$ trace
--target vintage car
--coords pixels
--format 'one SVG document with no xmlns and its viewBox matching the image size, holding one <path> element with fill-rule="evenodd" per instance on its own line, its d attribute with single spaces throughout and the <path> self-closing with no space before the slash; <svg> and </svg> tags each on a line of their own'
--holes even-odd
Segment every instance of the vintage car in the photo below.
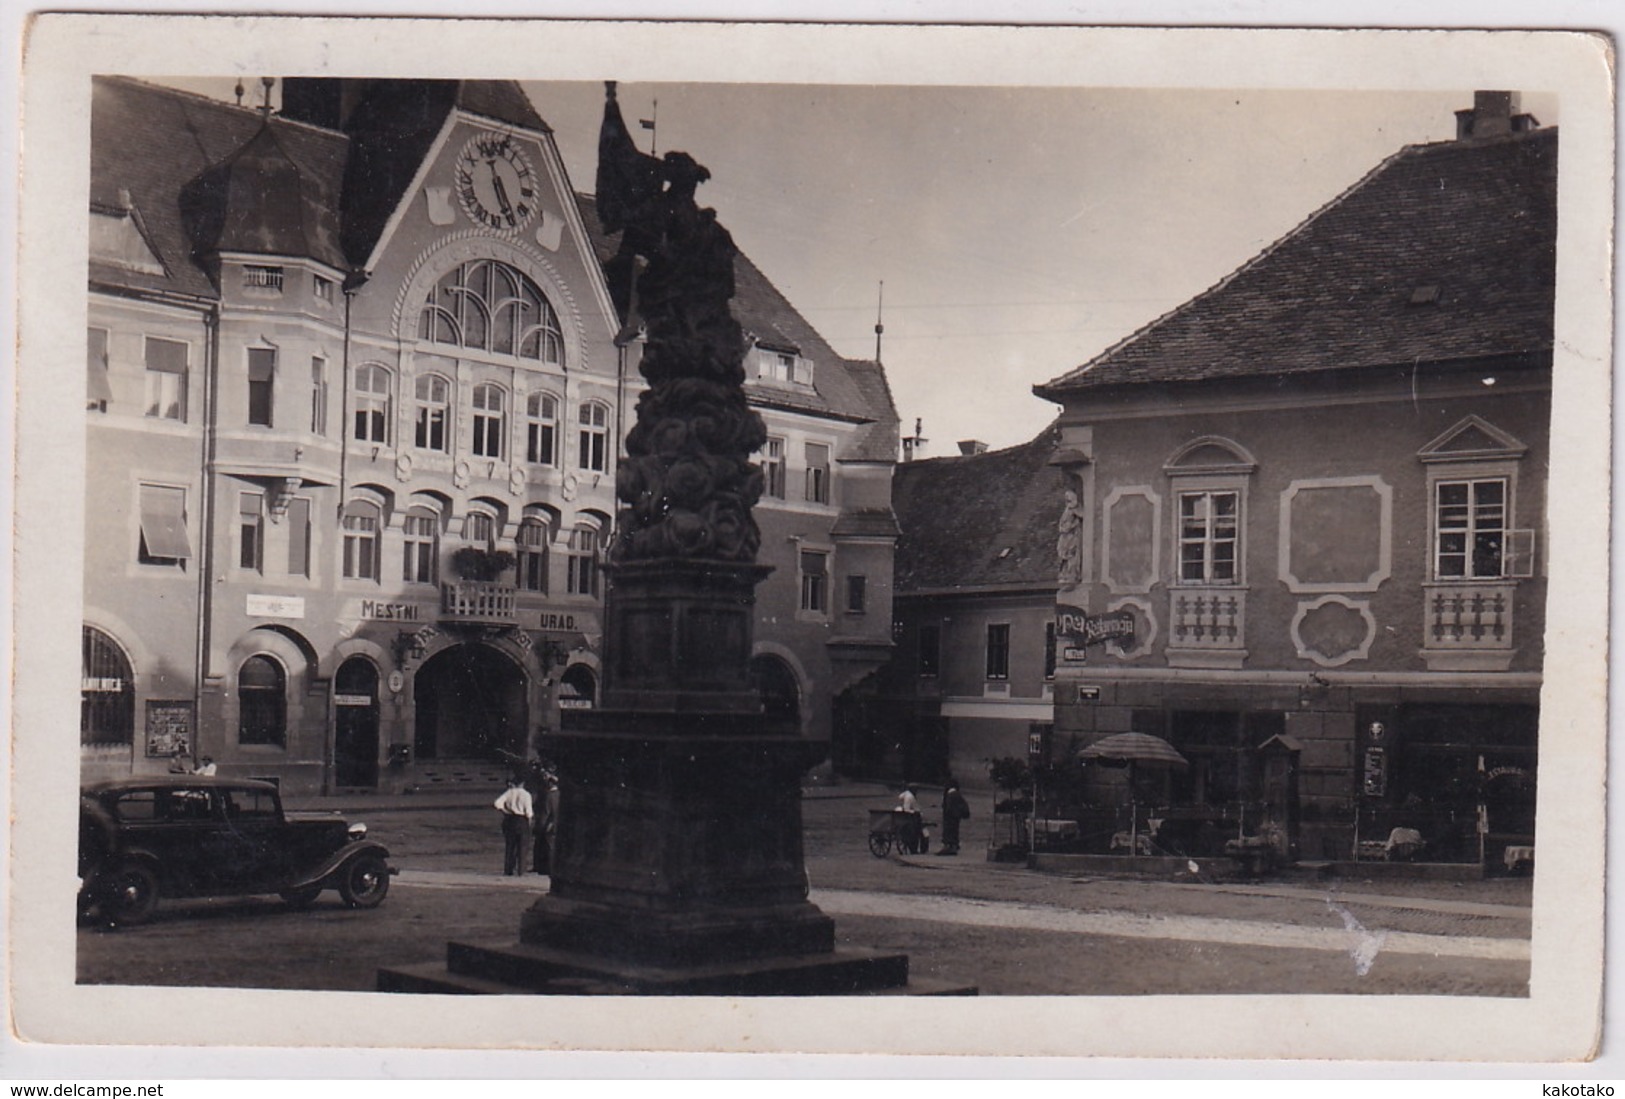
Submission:
<svg viewBox="0 0 1625 1099">
<path fill-rule="evenodd" d="M 308 906 L 324 889 L 335 888 L 348 907 L 373 909 L 385 899 L 393 870 L 384 846 L 366 838 L 365 825 L 351 825 L 335 817 L 291 819 L 284 813 L 277 787 L 269 782 L 187 775 L 123 779 L 89 785 L 81 790 L 79 847 L 80 911 L 114 924 L 137 924 L 151 917 L 161 898 L 200 897 L 277 893 L 291 906 Z"/>
</svg>

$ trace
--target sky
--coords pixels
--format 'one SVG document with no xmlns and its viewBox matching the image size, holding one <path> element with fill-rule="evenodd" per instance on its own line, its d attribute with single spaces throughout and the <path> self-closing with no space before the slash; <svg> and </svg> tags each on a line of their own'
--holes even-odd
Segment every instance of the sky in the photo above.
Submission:
<svg viewBox="0 0 1625 1099">
<path fill-rule="evenodd" d="M 716 209 L 738 244 L 841 355 L 874 359 L 877 310 L 885 327 L 880 353 L 906 435 L 919 420 L 927 457 L 957 453 L 960 440 L 978 440 L 996 448 L 1020 444 L 1042 431 L 1059 410 L 1031 389 L 1076 367 L 1224 278 L 1407 144 L 1451 139 L 1457 110 L 1472 106 L 1472 92 L 1295 91 L 876 85 L 656 84 L 620 82 L 618 94 L 628 124 L 644 149 L 687 151 L 712 171 L 698 201 Z M 525 82 L 537 111 L 551 126 L 574 188 L 593 191 L 604 86 L 597 82 Z M 1522 105 L 1547 126 L 1558 122 L 1553 97 L 1529 94 Z M 172 82 L 229 97 L 230 80 Z"/>
<path fill-rule="evenodd" d="M 1032 386 L 1062 375 L 1223 278 L 1408 143 L 1451 139 L 1456 109 L 1472 106 L 1472 89 L 1436 94 L 877 86 L 665 85 L 621 83 L 617 91 L 629 127 L 649 147 L 637 119 L 655 119 L 658 150 L 684 149 L 712 170 L 698 200 L 716 209 L 736 240 L 840 354 L 856 358 L 875 357 L 875 320 L 883 286 L 883 361 L 906 432 L 920 419 L 928 457 L 956 453 L 958 440 L 976 439 L 1000 448 L 1029 440 L 1052 420 L 1058 407 L 1031 394 Z M 602 85 L 526 83 L 535 106 L 552 127 L 575 187 L 592 190 Z M 1522 104 L 1546 125 L 1556 123 L 1555 103 L 1530 95 Z"/>
</svg>

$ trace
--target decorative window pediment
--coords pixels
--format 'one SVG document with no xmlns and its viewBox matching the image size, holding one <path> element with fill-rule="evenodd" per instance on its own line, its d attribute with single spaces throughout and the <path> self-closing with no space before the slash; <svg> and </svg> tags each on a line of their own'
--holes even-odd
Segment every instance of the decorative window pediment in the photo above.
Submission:
<svg viewBox="0 0 1625 1099">
<path fill-rule="evenodd" d="M 1528 447 L 1513 436 L 1475 415 L 1469 415 L 1423 447 L 1417 455 L 1424 462 L 1503 460 L 1522 458 Z"/>
<path fill-rule="evenodd" d="M 1174 453 L 1164 465 L 1164 473 L 1169 476 L 1215 474 L 1249 475 L 1256 470 L 1258 462 L 1245 448 L 1230 440 L 1217 436 L 1204 436 L 1187 443 Z"/>
</svg>

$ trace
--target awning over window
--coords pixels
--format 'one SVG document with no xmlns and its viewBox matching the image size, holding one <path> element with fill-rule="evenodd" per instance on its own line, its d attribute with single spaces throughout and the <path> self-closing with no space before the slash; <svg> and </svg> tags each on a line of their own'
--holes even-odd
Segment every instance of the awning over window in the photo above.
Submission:
<svg viewBox="0 0 1625 1099">
<path fill-rule="evenodd" d="M 189 559 L 192 554 L 187 536 L 184 509 L 184 490 L 159 486 L 143 486 L 141 494 L 141 530 L 148 556 L 156 558 Z"/>
</svg>

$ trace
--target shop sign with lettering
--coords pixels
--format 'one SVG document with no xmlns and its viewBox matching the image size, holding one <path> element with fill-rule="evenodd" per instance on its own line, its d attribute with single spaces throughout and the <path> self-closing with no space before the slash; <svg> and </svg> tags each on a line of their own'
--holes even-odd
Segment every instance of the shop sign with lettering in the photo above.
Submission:
<svg viewBox="0 0 1625 1099">
<path fill-rule="evenodd" d="M 251 617 L 264 617 L 302 619 L 305 617 L 305 601 L 303 597 L 248 593 L 246 597 L 246 614 Z"/>
<path fill-rule="evenodd" d="M 383 601 L 379 600 L 361 600 L 359 618 L 374 621 L 390 621 L 413 622 L 423 621 L 425 617 L 422 606 L 415 604 Z"/>
</svg>

